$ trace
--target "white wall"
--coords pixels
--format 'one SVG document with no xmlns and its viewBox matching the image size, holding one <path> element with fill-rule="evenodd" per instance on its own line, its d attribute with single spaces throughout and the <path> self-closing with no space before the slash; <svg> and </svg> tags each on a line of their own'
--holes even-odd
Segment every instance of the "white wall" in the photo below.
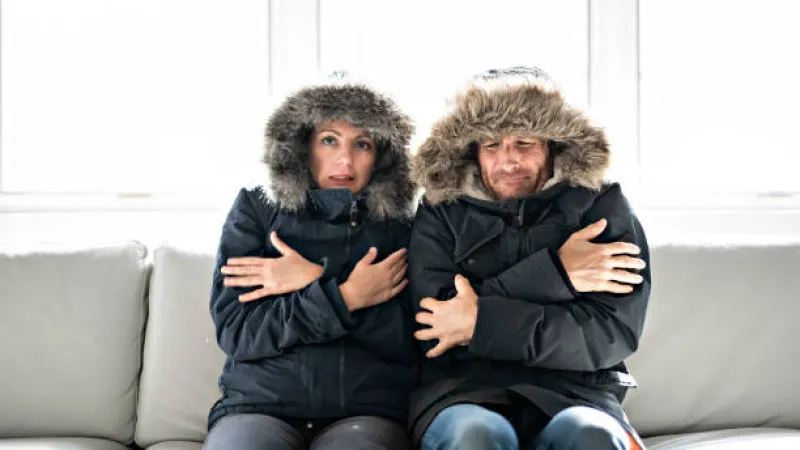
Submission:
<svg viewBox="0 0 800 450">
<path fill-rule="evenodd" d="M 285 92 L 334 69 L 348 69 L 392 91 L 425 131 L 446 96 L 472 73 L 496 66 L 528 64 L 543 66 L 560 83 L 569 101 L 586 107 L 610 135 L 614 154 L 610 178 L 621 181 L 653 242 L 770 242 L 800 239 L 800 179 L 791 176 L 797 161 L 796 143 L 791 141 L 791 114 L 800 104 L 800 92 L 789 79 L 800 73 L 789 44 L 798 32 L 780 19 L 791 16 L 792 2 L 746 0 L 733 4 L 719 0 L 697 2 L 656 0 L 481 1 L 247 0 L 232 3 L 221 0 L 76 0 L 66 3 L 53 0 L 4 0 L 0 8 L 2 27 L 0 182 L 0 243 L 136 239 L 150 244 L 168 240 L 212 247 L 237 188 L 263 176 L 258 163 L 264 120 L 271 104 Z M 7 39 L 16 30 L 19 36 L 50 36 L 52 42 L 13 46 L 24 41 Z M 69 61 L 53 59 L 55 54 L 73 56 Z M 38 33 L 28 30 L 33 23 L 43 28 Z M 79 19 L 90 25 L 76 31 Z M 91 11 L 103 20 L 87 20 Z M 148 39 L 131 39 L 141 32 Z"/>
</svg>

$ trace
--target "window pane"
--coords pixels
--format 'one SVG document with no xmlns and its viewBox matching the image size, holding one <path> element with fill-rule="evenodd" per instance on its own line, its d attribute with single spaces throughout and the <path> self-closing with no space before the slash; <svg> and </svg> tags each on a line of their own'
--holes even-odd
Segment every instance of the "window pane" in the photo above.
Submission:
<svg viewBox="0 0 800 450">
<path fill-rule="evenodd" d="M 674 0 L 640 1 L 641 113 L 641 150 L 643 187 L 651 190 L 690 193 L 746 193 L 775 191 L 800 192 L 800 178 L 795 175 L 799 161 L 795 131 L 800 101 L 800 61 L 797 50 L 800 34 L 795 22 L 800 8 L 795 2 L 776 0 L 707 1 Z"/>
<path fill-rule="evenodd" d="M 448 0 L 408 0 L 400 2 L 377 2 L 369 0 L 339 0 L 321 3 L 320 19 L 321 67 L 323 71 L 345 69 L 367 78 L 379 80 L 380 84 L 395 93 L 400 101 L 417 120 L 421 134 L 425 134 L 431 122 L 440 112 L 443 101 L 473 74 L 492 68 L 514 65 L 537 65 L 549 72 L 572 101 L 585 104 L 587 96 L 587 69 L 588 55 L 587 2 L 582 0 L 552 2 L 543 0 L 522 2 L 509 0 L 482 1 Z"/>
<path fill-rule="evenodd" d="M 3 0 L 2 5 L 2 79 L 2 189 L 8 191 L 136 192 L 209 190 L 235 182 L 255 166 L 260 151 L 268 88 L 268 2 L 260 0 L 68 0 Z"/>
</svg>

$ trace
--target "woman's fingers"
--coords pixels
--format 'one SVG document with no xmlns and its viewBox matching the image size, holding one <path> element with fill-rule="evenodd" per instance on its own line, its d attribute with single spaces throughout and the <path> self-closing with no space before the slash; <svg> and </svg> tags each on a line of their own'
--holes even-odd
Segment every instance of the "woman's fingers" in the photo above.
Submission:
<svg viewBox="0 0 800 450">
<path fill-rule="evenodd" d="M 394 286 L 390 292 L 389 299 L 393 298 L 399 294 L 406 287 L 408 283 L 408 279 L 403 279 L 400 283 Z"/>
<path fill-rule="evenodd" d="M 261 266 L 252 266 L 244 265 L 240 266 L 234 265 L 228 265 L 221 268 L 221 273 L 227 275 L 245 276 L 250 275 L 257 275 L 261 273 Z"/>
<path fill-rule="evenodd" d="M 243 276 L 241 277 L 224 277 L 224 286 L 231 287 L 246 287 L 259 286 L 264 285 L 260 277 L 252 276 Z"/>
<path fill-rule="evenodd" d="M 400 282 L 405 276 L 407 269 L 407 264 L 403 264 L 395 269 L 392 275 L 391 280 L 393 286 Z"/>
<path fill-rule="evenodd" d="M 227 265 L 232 266 L 261 266 L 266 262 L 268 258 L 256 257 L 232 257 L 227 260 Z"/>
<path fill-rule="evenodd" d="M 257 300 L 270 295 L 267 288 L 262 288 L 239 296 L 239 301 L 245 303 L 243 302 L 248 302 Z"/>
</svg>

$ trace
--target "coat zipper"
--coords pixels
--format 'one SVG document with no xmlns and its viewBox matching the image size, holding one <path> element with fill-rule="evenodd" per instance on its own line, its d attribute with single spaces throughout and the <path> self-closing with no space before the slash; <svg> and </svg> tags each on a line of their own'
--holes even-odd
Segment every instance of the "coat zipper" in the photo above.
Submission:
<svg viewBox="0 0 800 450">
<path fill-rule="evenodd" d="M 522 228 L 523 227 L 524 217 L 524 211 L 526 199 L 523 198 L 520 204 L 518 212 L 517 219 L 518 228 Z"/>
<path fill-rule="evenodd" d="M 340 399 L 340 408 L 343 415 L 345 414 L 345 392 L 344 388 L 345 376 L 345 354 L 344 341 L 340 341 L 340 348 L 339 373 Z M 358 225 L 357 220 L 357 202 L 352 199 L 350 209 L 350 225 L 347 229 L 347 233 L 346 252 L 345 256 L 346 260 L 350 260 L 350 251 L 352 235 L 352 230 Z"/>
</svg>

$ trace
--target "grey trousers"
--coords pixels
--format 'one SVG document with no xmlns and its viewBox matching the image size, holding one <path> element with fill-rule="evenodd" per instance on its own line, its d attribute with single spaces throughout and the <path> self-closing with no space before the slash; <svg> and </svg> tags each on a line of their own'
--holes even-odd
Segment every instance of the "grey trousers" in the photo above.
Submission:
<svg viewBox="0 0 800 450">
<path fill-rule="evenodd" d="M 409 443 L 406 431 L 398 424 L 386 419 L 370 416 L 358 416 L 340 420 L 317 432 L 303 433 L 291 425 L 277 418 L 260 414 L 235 414 L 224 417 L 218 421 L 210 431 L 203 446 L 203 450 L 334 450 L 342 449 L 362 450 L 408 450 Z"/>
</svg>

